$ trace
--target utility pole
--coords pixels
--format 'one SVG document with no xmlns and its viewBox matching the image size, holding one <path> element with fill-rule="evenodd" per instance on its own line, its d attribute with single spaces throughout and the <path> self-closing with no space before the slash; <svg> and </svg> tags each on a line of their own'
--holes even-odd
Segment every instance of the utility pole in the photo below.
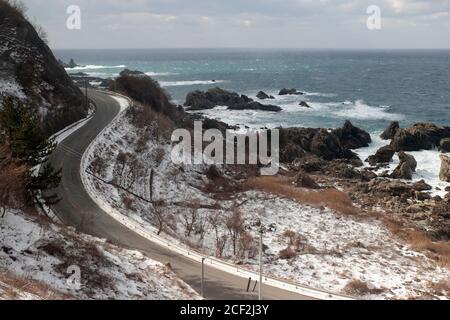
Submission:
<svg viewBox="0 0 450 320">
<path fill-rule="evenodd" d="M 85 79 L 85 91 L 86 105 L 86 109 L 89 109 L 89 105 L 88 92 L 88 81 L 89 80 Z"/>
<path fill-rule="evenodd" d="M 263 238 L 262 240 L 263 233 L 263 229 L 261 224 L 260 229 L 260 234 L 259 253 L 259 285 L 258 300 L 263 300 L 262 295 L 262 290 L 263 276 L 262 271 L 263 273 L 263 258 L 262 260 L 263 252 Z"/>
<path fill-rule="evenodd" d="M 206 258 L 202 258 L 201 273 L 202 273 L 201 278 L 201 295 L 204 299 L 205 296 L 204 295 L 204 263 Z"/>
</svg>

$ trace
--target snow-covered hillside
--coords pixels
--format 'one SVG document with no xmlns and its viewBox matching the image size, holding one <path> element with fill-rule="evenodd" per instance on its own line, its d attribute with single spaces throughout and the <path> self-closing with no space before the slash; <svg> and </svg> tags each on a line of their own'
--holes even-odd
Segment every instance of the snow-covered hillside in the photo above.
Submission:
<svg viewBox="0 0 450 320">
<path fill-rule="evenodd" d="M 5 217 L 0 220 L 0 299 L 147 299 L 152 300 L 197 299 L 201 298 L 189 286 L 180 280 L 176 276 L 168 267 L 147 258 L 141 252 L 125 250 L 97 238 L 81 235 L 71 228 L 55 225 L 42 218 L 33 218 L 19 211 L 7 211 Z"/>
<path fill-rule="evenodd" d="M 265 228 L 264 241 L 266 247 L 264 261 L 266 273 L 312 287 L 366 298 L 405 299 L 421 297 L 448 298 L 450 272 L 422 254 L 414 251 L 394 235 L 379 221 L 369 218 L 360 218 L 338 214 L 327 208 L 313 208 L 290 199 L 259 191 L 245 191 L 225 192 L 234 181 L 227 176 L 227 170 L 220 168 L 224 174 L 220 179 L 207 178 L 206 166 L 181 166 L 173 164 L 170 157 L 171 147 L 167 140 L 153 134 L 156 123 L 139 128 L 134 125 L 129 112 L 123 112 L 90 148 L 85 159 L 85 180 L 92 197 L 99 203 L 117 210 L 155 232 L 162 230 L 161 235 L 180 245 L 197 249 L 207 255 L 214 255 L 256 270 L 259 220 Z M 225 191 L 212 194 L 209 188 Z"/>
<path fill-rule="evenodd" d="M 72 81 L 63 68 L 58 62 L 48 46 L 24 15 L 7 1 L 0 0 L 0 102 L 4 96 L 10 96 L 20 99 L 36 112 L 40 114 L 44 126 L 47 132 L 53 133 L 86 116 L 87 112 L 82 92 Z"/>
</svg>

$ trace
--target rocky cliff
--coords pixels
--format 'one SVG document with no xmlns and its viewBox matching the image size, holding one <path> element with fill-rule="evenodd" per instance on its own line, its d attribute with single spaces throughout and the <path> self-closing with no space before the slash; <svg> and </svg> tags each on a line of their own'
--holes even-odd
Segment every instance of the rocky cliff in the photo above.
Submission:
<svg viewBox="0 0 450 320">
<path fill-rule="evenodd" d="M 4 0 L 0 0 L 0 96 L 15 96 L 40 113 L 44 129 L 50 133 L 56 132 L 67 125 L 80 119 L 86 115 L 85 105 L 83 95 L 79 88 L 74 84 L 57 60 L 48 46 L 41 38 L 33 26 L 24 16 L 21 12 Z"/>
</svg>

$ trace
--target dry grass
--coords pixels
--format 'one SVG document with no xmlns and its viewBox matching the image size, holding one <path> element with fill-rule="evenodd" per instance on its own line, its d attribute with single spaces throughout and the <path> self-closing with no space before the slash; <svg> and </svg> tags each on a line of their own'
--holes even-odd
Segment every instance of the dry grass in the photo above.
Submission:
<svg viewBox="0 0 450 320">
<path fill-rule="evenodd" d="M 389 230 L 390 232 L 408 243 L 412 250 L 424 253 L 428 257 L 437 262 L 439 266 L 450 269 L 450 243 L 441 241 L 437 242 L 431 240 L 425 232 L 416 229 L 403 227 L 400 222 L 389 218 L 383 218 L 382 220 Z"/>
<path fill-rule="evenodd" d="M 449 296 L 450 294 L 450 281 L 448 280 L 442 280 L 440 281 L 435 283 L 431 283 L 430 286 L 430 287 L 433 291 L 435 295 L 440 296 Z"/>
<path fill-rule="evenodd" d="M 255 189 L 290 198 L 302 204 L 306 204 L 315 207 L 327 207 L 336 212 L 346 215 L 358 215 L 359 213 L 358 209 L 354 206 L 352 200 L 344 193 L 335 189 L 327 189 L 314 191 L 297 188 L 292 185 L 293 179 L 288 177 L 272 176 L 265 176 L 263 177 L 250 178 L 245 184 L 246 187 L 250 189 Z"/>
<path fill-rule="evenodd" d="M 43 283 L 29 278 L 21 277 L 15 275 L 9 272 L 0 272 L 0 290 L 4 292 L 2 298 L 5 299 L 12 300 L 21 298 L 20 293 L 28 293 L 36 296 L 42 299 L 47 300 L 63 300 L 72 299 L 73 297 L 54 290 L 47 285 Z"/>
</svg>

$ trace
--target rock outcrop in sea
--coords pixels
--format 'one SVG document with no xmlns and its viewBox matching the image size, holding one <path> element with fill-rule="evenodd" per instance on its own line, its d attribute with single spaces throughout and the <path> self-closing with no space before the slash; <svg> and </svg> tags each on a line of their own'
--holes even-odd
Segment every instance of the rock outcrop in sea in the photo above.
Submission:
<svg viewBox="0 0 450 320">
<path fill-rule="evenodd" d="M 217 87 L 207 90 L 206 92 L 200 91 L 195 91 L 188 94 L 184 105 L 191 111 L 212 109 L 217 106 L 226 106 L 230 110 L 257 110 L 274 112 L 278 112 L 282 110 L 281 107 L 273 105 L 266 105 L 255 101 L 247 96 L 232 92 Z"/>
<path fill-rule="evenodd" d="M 430 150 L 439 147 L 442 140 L 450 137 L 450 127 L 439 126 L 431 123 L 417 123 L 408 128 L 398 128 L 392 138 L 391 145 L 396 152 L 401 151 L 411 151 Z"/>
</svg>

